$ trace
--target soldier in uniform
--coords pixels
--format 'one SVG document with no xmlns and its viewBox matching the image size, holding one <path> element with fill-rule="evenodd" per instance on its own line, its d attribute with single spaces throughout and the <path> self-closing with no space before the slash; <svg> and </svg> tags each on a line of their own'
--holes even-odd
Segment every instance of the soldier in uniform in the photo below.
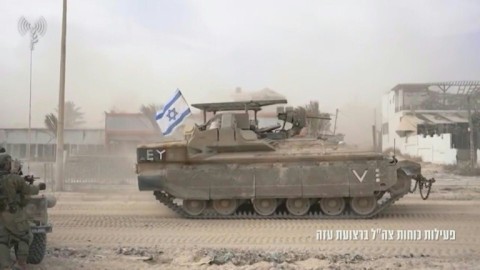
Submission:
<svg viewBox="0 0 480 270">
<path fill-rule="evenodd" d="M 12 157 L 6 153 L 0 156 L 0 270 L 11 268 L 13 264 L 10 257 L 10 251 L 12 247 L 16 246 L 16 253 L 17 265 L 19 269 L 26 269 L 27 259 L 30 245 L 33 239 L 33 235 L 30 229 L 30 224 L 27 216 L 23 208 L 26 204 L 28 196 L 38 194 L 40 190 L 44 190 L 46 186 L 43 182 L 37 186 L 27 184 L 24 178 L 17 174 L 11 172 Z"/>
<path fill-rule="evenodd" d="M 6 152 L 5 148 L 4 147 L 0 147 L 0 161 L 5 157 L 6 159 L 6 155 L 8 155 Z"/>
</svg>

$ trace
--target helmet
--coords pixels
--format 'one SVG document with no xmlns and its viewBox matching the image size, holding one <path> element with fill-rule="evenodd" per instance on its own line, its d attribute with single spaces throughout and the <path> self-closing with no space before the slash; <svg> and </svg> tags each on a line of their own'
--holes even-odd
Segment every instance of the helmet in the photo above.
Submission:
<svg viewBox="0 0 480 270">
<path fill-rule="evenodd" d="M 10 170 L 11 166 L 12 158 L 9 154 L 1 153 L 0 156 L 0 170 Z"/>
<path fill-rule="evenodd" d="M 21 175 L 23 175 L 22 168 L 22 163 L 17 159 L 13 160 L 12 159 L 11 166 L 11 171 L 9 172 Z"/>
</svg>

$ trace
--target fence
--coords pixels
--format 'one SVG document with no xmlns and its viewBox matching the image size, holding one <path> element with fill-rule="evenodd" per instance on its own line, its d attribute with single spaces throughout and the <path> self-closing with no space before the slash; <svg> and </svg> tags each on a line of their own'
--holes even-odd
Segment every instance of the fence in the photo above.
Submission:
<svg viewBox="0 0 480 270">
<path fill-rule="evenodd" d="M 135 159 L 130 157 L 98 155 L 99 156 L 83 156 L 69 157 L 65 164 L 65 172 L 64 184 L 66 190 L 91 189 L 95 189 L 107 186 L 119 188 L 122 186 L 132 186 L 136 184 L 135 163 Z M 45 163 L 30 163 L 30 172 L 42 178 L 46 182 L 48 187 L 52 188 L 54 185 L 54 172 L 55 164 L 51 162 Z"/>
<path fill-rule="evenodd" d="M 80 184 L 84 183 L 95 184 L 113 184 L 117 185 L 134 183 L 136 179 L 135 168 L 135 159 L 121 156 L 76 156 L 68 159 L 65 165 L 65 184 Z"/>
</svg>

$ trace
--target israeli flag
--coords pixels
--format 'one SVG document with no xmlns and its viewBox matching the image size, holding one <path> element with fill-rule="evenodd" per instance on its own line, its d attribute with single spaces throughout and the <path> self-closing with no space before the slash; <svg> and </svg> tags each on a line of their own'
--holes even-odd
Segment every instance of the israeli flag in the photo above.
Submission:
<svg viewBox="0 0 480 270">
<path fill-rule="evenodd" d="M 164 136 L 167 136 L 174 132 L 176 128 L 182 124 L 187 116 L 189 116 L 191 113 L 189 106 L 178 88 L 172 98 L 170 98 L 163 108 L 163 109 L 157 112 L 156 116 L 156 120 Z"/>
</svg>

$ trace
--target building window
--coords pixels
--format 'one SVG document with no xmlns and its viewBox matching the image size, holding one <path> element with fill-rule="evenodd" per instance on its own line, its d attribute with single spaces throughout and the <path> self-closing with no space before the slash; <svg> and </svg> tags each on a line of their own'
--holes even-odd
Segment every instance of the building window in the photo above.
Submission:
<svg viewBox="0 0 480 270">
<path fill-rule="evenodd" d="M 70 145 L 71 155 L 77 155 L 78 153 L 78 145 L 74 144 L 72 144 Z"/>
<path fill-rule="evenodd" d="M 98 149 L 99 153 L 102 153 L 102 155 L 105 151 L 105 146 L 103 145 L 98 145 Z"/>
<path fill-rule="evenodd" d="M 38 158 L 42 159 L 44 156 L 44 146 L 43 144 L 39 144 L 38 146 L 38 150 L 37 155 L 38 153 Z"/>
<path fill-rule="evenodd" d="M 31 144 L 30 147 L 30 158 L 35 158 L 36 156 L 36 146 L 35 144 Z"/>
<path fill-rule="evenodd" d="M 87 148 L 86 145 L 79 145 L 78 149 L 78 153 L 81 154 L 85 154 L 87 152 Z"/>
<path fill-rule="evenodd" d="M 388 128 L 389 128 L 388 125 L 388 121 L 387 123 L 383 123 L 382 126 L 382 134 L 385 135 L 389 133 Z"/>
<path fill-rule="evenodd" d="M 45 146 L 44 144 L 44 157 L 47 158 L 54 158 L 55 156 L 55 152 L 54 145 L 50 144 L 46 144 Z"/>
<path fill-rule="evenodd" d="M 64 151 L 66 151 L 66 155 L 69 156 L 70 154 L 70 144 L 64 144 Z"/>
<path fill-rule="evenodd" d="M 27 145 L 25 144 L 20 144 L 19 155 L 18 154 L 19 158 L 25 158 L 26 156 L 26 149 Z"/>
<path fill-rule="evenodd" d="M 90 154 L 94 154 L 95 152 L 95 145 L 89 145 L 91 144 L 87 145 L 88 149 L 88 153 Z"/>
</svg>

